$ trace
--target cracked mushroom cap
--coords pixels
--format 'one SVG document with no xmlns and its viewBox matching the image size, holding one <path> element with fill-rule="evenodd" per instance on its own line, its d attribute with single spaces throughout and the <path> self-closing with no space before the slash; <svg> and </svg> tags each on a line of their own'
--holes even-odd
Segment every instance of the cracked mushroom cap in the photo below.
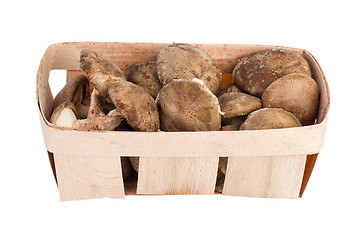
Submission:
<svg viewBox="0 0 360 240">
<path fill-rule="evenodd" d="M 217 98 L 205 85 L 201 80 L 195 78 L 192 80 L 185 80 L 181 79 L 175 80 L 163 87 L 160 91 L 156 100 L 160 115 L 161 129 L 165 131 L 173 132 L 180 131 L 216 131 L 220 129 L 221 125 L 221 115 L 220 106 Z"/>
<path fill-rule="evenodd" d="M 282 48 L 274 48 L 272 49 L 259 51 L 243 57 L 240 60 L 233 70 L 233 79 L 235 84 L 243 91 L 255 96 L 260 97 L 266 88 L 273 82 L 279 78 L 292 73 L 302 73 L 311 76 L 311 70 L 310 66 L 304 57 L 296 51 Z"/>
<path fill-rule="evenodd" d="M 210 57 L 206 53 L 192 45 L 186 44 L 172 44 L 162 49 L 157 56 L 157 74 L 162 84 L 165 85 L 171 82 L 175 79 L 191 79 L 196 78 L 202 80 L 214 95 L 218 95 L 221 87 L 221 73 Z"/>
<path fill-rule="evenodd" d="M 289 74 L 275 81 L 268 86 L 265 90 L 262 96 L 262 102 L 264 107 L 269 107 L 281 108 L 294 114 L 300 121 L 304 125 L 309 125 L 314 123 L 317 115 L 319 102 L 319 90 L 317 84 L 314 79 L 306 75 L 302 74 Z"/>
<path fill-rule="evenodd" d="M 86 101 L 89 97 L 89 82 L 88 78 L 84 75 L 78 75 L 69 79 L 61 90 L 56 96 L 53 103 L 53 111 L 61 104 L 66 101 L 71 101 L 76 107 L 78 111 L 80 119 L 81 118 L 86 118 L 88 107 L 88 103 L 85 103 Z"/>
<path fill-rule="evenodd" d="M 127 123 L 136 131 L 155 132 L 159 130 L 159 114 L 154 100 L 151 96 L 146 90 L 139 86 L 133 83 L 124 81 L 117 81 L 110 85 L 108 89 L 108 93 L 118 112 L 125 118 Z"/>
<path fill-rule="evenodd" d="M 244 123 L 240 126 L 240 130 L 253 130 L 274 129 L 300 127 L 302 126 L 299 120 L 291 113 L 282 109 L 278 108 L 263 108 L 250 113 Z"/>
<path fill-rule="evenodd" d="M 118 81 L 122 81 L 120 80 L 126 81 L 125 75 L 121 69 L 111 62 L 95 51 L 87 49 L 83 49 L 80 54 L 80 68 L 86 73 L 88 77 L 91 82 L 103 97 L 107 97 L 107 89 L 113 82 Z"/>
<path fill-rule="evenodd" d="M 224 120 L 232 118 L 249 114 L 251 112 L 261 108 L 262 104 L 260 99 L 251 95 L 239 92 L 230 92 L 222 95 L 218 98 L 219 100 L 221 111 L 225 113 L 222 117 L 223 122 Z"/>
</svg>

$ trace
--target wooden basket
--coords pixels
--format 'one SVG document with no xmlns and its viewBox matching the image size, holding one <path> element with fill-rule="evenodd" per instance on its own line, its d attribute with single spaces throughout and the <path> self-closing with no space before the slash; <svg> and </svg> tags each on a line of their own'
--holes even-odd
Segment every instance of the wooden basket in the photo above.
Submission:
<svg viewBox="0 0 360 240">
<path fill-rule="evenodd" d="M 72 42 L 55 44 L 48 47 L 40 63 L 37 78 L 37 99 L 44 141 L 58 186 L 61 201 L 107 197 L 121 198 L 128 194 L 214 194 L 219 157 L 228 157 L 228 166 L 222 195 L 277 198 L 297 198 L 302 196 L 324 140 L 330 99 L 328 86 L 323 72 L 314 57 L 305 50 L 290 48 L 302 54 L 310 64 L 315 79 L 320 89 L 320 103 L 316 125 L 286 129 L 222 132 L 218 131 L 208 132 L 89 132 L 57 128 L 49 122 L 53 100 L 49 82 L 50 71 L 54 69 L 66 69 L 68 78 L 80 72 L 80 51 L 85 48 L 97 51 L 123 69 L 141 60 L 155 58 L 160 49 L 169 44 L 162 43 Z M 271 48 L 276 46 L 228 44 L 193 44 L 210 55 L 223 73 L 223 86 L 231 83 L 231 73 L 239 58 L 252 52 Z M 139 174 L 137 180 L 124 183 L 121 170 L 120 156 L 140 156 Z"/>
</svg>

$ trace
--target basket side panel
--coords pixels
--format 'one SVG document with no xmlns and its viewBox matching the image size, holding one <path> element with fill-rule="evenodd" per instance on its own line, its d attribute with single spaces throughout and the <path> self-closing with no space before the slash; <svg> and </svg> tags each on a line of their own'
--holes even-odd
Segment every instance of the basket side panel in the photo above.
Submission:
<svg viewBox="0 0 360 240">
<path fill-rule="evenodd" d="M 120 157 L 103 157 L 81 156 L 54 154 L 55 165 L 59 192 L 61 201 L 76 200 L 109 197 L 114 198 L 123 198 L 125 195 L 122 175 Z"/>
<path fill-rule="evenodd" d="M 305 165 L 306 155 L 292 155 L 288 156 L 267 156 L 245 157 L 229 157 L 225 178 L 223 193 L 223 195 L 231 195 L 249 197 L 276 198 L 298 198 L 303 176 Z"/>
<path fill-rule="evenodd" d="M 185 158 L 177 157 L 140 157 L 137 194 L 190 194 L 209 195 L 214 194 L 218 164 L 218 157 L 183 157 Z"/>
</svg>

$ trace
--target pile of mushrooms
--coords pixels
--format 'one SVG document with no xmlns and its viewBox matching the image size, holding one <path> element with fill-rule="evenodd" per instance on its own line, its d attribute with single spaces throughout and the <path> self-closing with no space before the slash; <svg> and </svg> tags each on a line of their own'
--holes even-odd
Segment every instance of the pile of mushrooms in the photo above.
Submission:
<svg viewBox="0 0 360 240">
<path fill-rule="evenodd" d="M 156 59 L 146 59 L 129 67 L 123 71 L 114 64 L 93 50 L 85 49 L 80 52 L 80 68 L 87 74 L 76 76 L 70 79 L 54 99 L 52 116 L 50 122 L 60 127 L 89 131 L 142 131 L 146 132 L 167 131 L 171 132 L 182 131 L 222 131 L 255 130 L 296 127 L 313 124 L 316 118 L 319 101 L 319 89 L 312 75 L 310 66 L 302 55 L 289 49 L 275 48 L 256 52 L 240 58 L 233 71 L 233 83 L 221 89 L 221 72 L 209 55 L 194 46 L 187 44 L 172 44 L 160 50 Z M 220 158 L 216 191 L 221 192 L 226 171 L 227 158 Z M 124 179 L 132 172 L 128 159 L 123 168 Z M 138 158 L 131 156 L 130 161 L 133 168 L 138 172 Z M 90 93 L 91 86 L 95 87 Z"/>
</svg>

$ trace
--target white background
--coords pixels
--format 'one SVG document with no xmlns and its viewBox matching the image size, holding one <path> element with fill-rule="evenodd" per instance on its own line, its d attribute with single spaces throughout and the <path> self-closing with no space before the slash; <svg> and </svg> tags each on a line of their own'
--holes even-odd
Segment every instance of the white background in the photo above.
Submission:
<svg viewBox="0 0 360 240">
<path fill-rule="evenodd" d="M 1 140 L 0 157 L 0 239 L 207 239 L 360 239 L 360 204 L 359 109 L 358 93 L 360 88 L 359 71 L 360 67 L 359 8 L 355 5 L 356 1 L 262 1 L 208 1 L 200 3 L 193 1 L 166 2 L 148 1 L 111 2 L 103 0 L 82 2 L 72 1 L 8 1 L 0 7 L 1 40 L 0 99 L 1 106 L 0 131 Z M 214 196 L 196 196 L 128 197 L 124 200 L 114 199 L 102 199 L 66 202 L 60 202 L 58 193 L 42 138 L 35 95 L 36 72 L 41 58 L 48 45 L 66 41 L 178 42 L 201 43 L 233 43 L 270 44 L 302 48 L 312 53 L 322 66 L 330 86 L 331 96 L 330 115 L 325 143 L 319 157 L 303 198 L 295 200 L 262 199 Z"/>
</svg>

